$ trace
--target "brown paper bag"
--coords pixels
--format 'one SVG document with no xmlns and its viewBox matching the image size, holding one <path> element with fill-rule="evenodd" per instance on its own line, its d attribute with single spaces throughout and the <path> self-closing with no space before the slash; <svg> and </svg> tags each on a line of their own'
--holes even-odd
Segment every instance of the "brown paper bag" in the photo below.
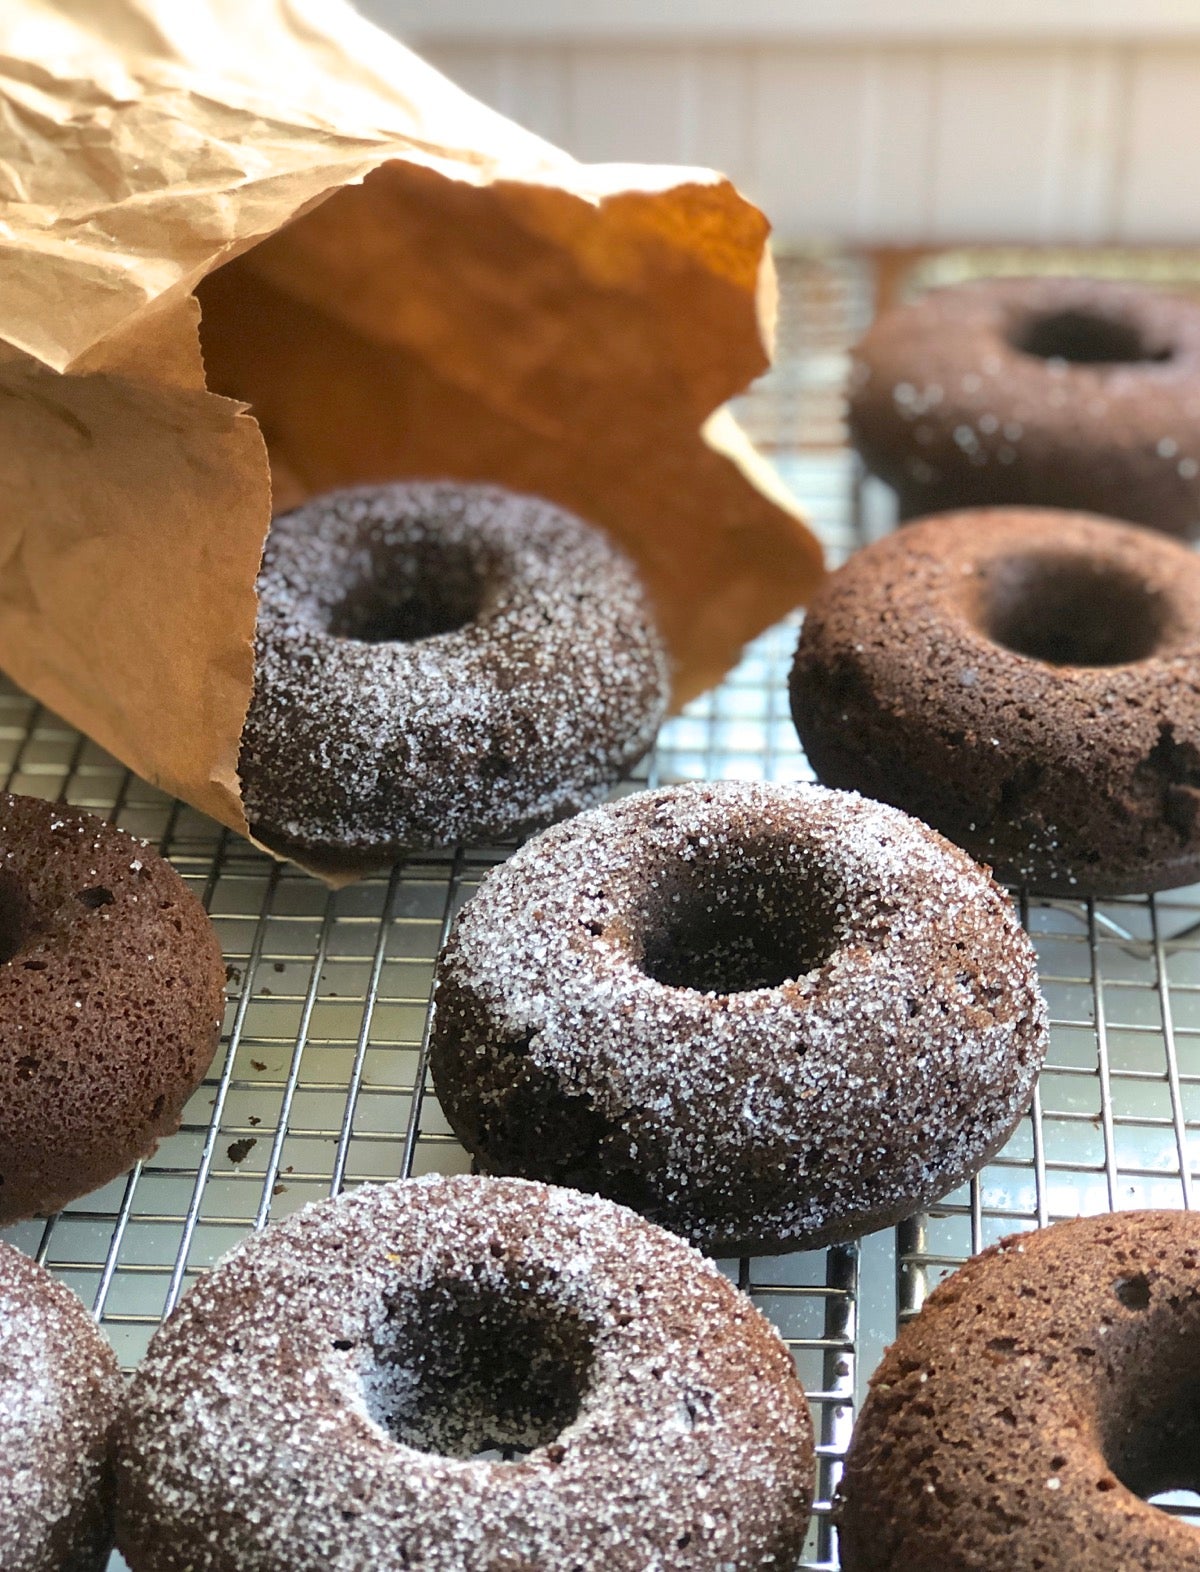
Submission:
<svg viewBox="0 0 1200 1572">
<path fill-rule="evenodd" d="M 7 0 L 0 12 L 0 487 L 0 667 L 142 776 L 245 833 L 236 766 L 251 684 L 256 572 L 274 495 L 277 508 L 336 485 L 408 476 L 480 478 L 543 494 L 611 531 L 641 563 L 674 656 L 680 702 L 718 679 L 748 638 L 805 598 L 821 571 L 819 547 L 720 406 L 765 367 L 774 304 L 765 219 L 724 180 L 706 171 L 582 165 L 472 100 L 337 0 Z"/>
</svg>

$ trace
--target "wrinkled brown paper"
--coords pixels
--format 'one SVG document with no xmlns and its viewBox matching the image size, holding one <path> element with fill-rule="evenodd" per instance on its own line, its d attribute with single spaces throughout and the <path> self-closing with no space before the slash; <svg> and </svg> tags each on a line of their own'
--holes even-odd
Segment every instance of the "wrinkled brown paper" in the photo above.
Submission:
<svg viewBox="0 0 1200 1572">
<path fill-rule="evenodd" d="M 675 658 L 678 701 L 716 681 L 747 639 L 805 598 L 821 571 L 819 547 L 719 405 L 764 368 L 774 300 L 764 218 L 725 181 L 705 171 L 580 164 L 472 100 L 337 0 L 4 0 L 0 31 L 0 667 L 144 777 L 244 833 L 236 756 L 251 689 L 256 573 L 274 491 L 277 509 L 336 485 L 413 475 L 490 479 L 550 497 L 609 529 L 641 563 Z"/>
</svg>

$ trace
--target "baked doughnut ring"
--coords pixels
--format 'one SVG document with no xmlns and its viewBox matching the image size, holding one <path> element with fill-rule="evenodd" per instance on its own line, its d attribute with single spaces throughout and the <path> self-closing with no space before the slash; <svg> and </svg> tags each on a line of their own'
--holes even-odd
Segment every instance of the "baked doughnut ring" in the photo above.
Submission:
<svg viewBox="0 0 1200 1572">
<path fill-rule="evenodd" d="M 1200 1487 L 1200 1220 L 1183 1212 L 1130 1212 L 1074 1220 L 1005 1240 L 969 1262 L 934 1291 L 917 1318 L 904 1327 L 874 1375 L 848 1453 L 836 1511 L 844 1572 L 1107 1572 L 1196 1572 L 1200 1567 L 1200 1534 L 1142 1498 L 1168 1489 Z"/>
<path fill-rule="evenodd" d="M 254 693 L 243 732 L 239 767 L 247 816 L 257 834 L 303 851 L 335 850 L 383 858 L 402 849 L 508 837 L 596 801 L 648 749 L 664 712 L 669 689 L 666 655 L 635 567 L 602 533 L 546 502 L 491 487 L 429 482 L 333 492 L 273 521 L 260 574 Z"/>
<path fill-rule="evenodd" d="M 125 1404 L 118 1458 L 118 1542 L 134 1572 L 351 1572 L 368 1567 L 444 1572 L 568 1572 L 605 1567 L 615 1572 L 749 1572 L 794 1566 L 804 1538 L 815 1471 L 811 1419 L 790 1355 L 773 1327 L 723 1276 L 680 1241 L 608 1202 L 542 1186 L 459 1176 L 364 1188 L 305 1209 L 242 1245 L 194 1288 L 152 1342 Z"/>
<path fill-rule="evenodd" d="M 1001 278 L 936 289 L 881 315 L 854 351 L 849 413 L 851 439 L 869 469 L 895 487 L 902 517 L 993 504 L 1051 506 L 1117 516 L 1184 537 L 1200 531 L 1200 303 L 1138 285 L 1074 278 Z"/>
<path fill-rule="evenodd" d="M 49 1211 L 112 1180 L 178 1128 L 184 1105 L 206 1072 L 217 1044 L 225 1000 L 224 965 L 214 929 L 202 906 L 172 867 L 142 842 L 86 813 L 37 799 L 0 794 L 0 1224 Z"/>
<path fill-rule="evenodd" d="M 1009 882 L 1074 896 L 1140 893 L 1200 879 L 1200 557 L 1175 541 L 1089 516 L 1027 509 L 995 509 L 923 520 L 859 552 L 821 588 L 803 624 L 790 685 L 793 717 L 807 754 L 821 781 L 891 802 L 933 825 Z"/>
<path fill-rule="evenodd" d="M 115 1356 L 79 1299 L 40 1266 L 7 1244 L 0 1243 L 0 1543 L 4 1572 L 104 1572 L 112 1545 L 112 1483 L 109 1444 L 123 1390 Z"/>
<path fill-rule="evenodd" d="M 1033 951 L 1002 891 L 964 855 L 914 820 L 880 804 L 816 787 L 725 782 L 671 787 L 622 799 L 550 829 L 489 874 L 458 917 L 438 963 L 430 1062 L 441 1106 L 457 1136 L 487 1169 L 591 1189 L 624 1202 L 714 1254 L 751 1254 L 828 1244 L 893 1223 L 960 1184 L 1004 1143 L 1027 1106 L 1048 1040 Z"/>
</svg>

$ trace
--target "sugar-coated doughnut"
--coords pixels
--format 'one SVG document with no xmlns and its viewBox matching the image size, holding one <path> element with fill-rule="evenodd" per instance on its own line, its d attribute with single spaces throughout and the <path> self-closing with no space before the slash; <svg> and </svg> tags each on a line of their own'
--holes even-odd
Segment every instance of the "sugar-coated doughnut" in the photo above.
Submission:
<svg viewBox="0 0 1200 1572">
<path fill-rule="evenodd" d="M 604 534 L 545 501 L 479 485 L 415 483 L 333 492 L 273 521 L 260 574 L 254 691 L 243 733 L 239 766 L 246 812 L 255 832 L 294 848 L 382 857 L 401 849 L 508 837 L 596 801 L 650 746 L 665 709 L 669 683 L 665 651 L 634 565 Z"/>
<path fill-rule="evenodd" d="M 896 1221 L 958 1185 L 1003 1144 L 1028 1104 L 1048 1039 L 1033 950 L 1002 891 L 955 847 L 902 813 L 848 794 L 813 787 L 724 782 L 670 787 L 625 798 L 548 830 L 487 876 L 455 922 L 437 967 L 431 1066 L 441 1106 L 455 1132 L 484 1168 L 590 1189 L 619 1199 L 713 1253 L 777 1251 L 843 1240 Z"/>
<path fill-rule="evenodd" d="M 518 1181 L 441 1177 L 366 1188 L 305 1209 L 242 1245 L 195 1288 L 155 1337 L 129 1391 L 118 1448 L 118 1543 L 134 1572 L 352 1572 L 371 1567 L 441 1572 L 756 1572 L 795 1565 L 808 1521 L 814 1470 L 812 1422 L 790 1355 L 770 1324 L 730 1282 L 683 1243 L 610 1202 Z"/>
<path fill-rule="evenodd" d="M 1186 537 L 1200 532 L 1200 303 L 1141 285 L 1076 278 L 1000 278 L 935 289 L 881 315 L 855 350 L 849 409 L 850 438 L 867 465 L 896 489 L 902 517 L 994 504 L 1051 506 L 1111 515 Z"/>
<path fill-rule="evenodd" d="M 0 1563 L 6 1572 L 104 1572 L 111 1548 L 113 1495 L 110 1444 L 122 1391 L 116 1357 L 80 1301 L 40 1266 L 7 1244 L 0 1243 Z"/>
</svg>

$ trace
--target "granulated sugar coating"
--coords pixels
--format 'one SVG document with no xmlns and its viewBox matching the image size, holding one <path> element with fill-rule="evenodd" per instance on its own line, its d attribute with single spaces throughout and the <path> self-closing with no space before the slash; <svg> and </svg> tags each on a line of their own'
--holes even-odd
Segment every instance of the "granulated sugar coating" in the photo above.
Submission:
<svg viewBox="0 0 1200 1572">
<path fill-rule="evenodd" d="M 679 786 L 625 798 L 545 832 L 489 876 L 458 918 L 439 962 L 431 1063 L 440 1102 L 458 1136 L 488 1169 L 576 1185 L 620 1199 L 713 1253 L 775 1251 L 842 1240 L 896 1221 L 961 1183 L 1004 1143 L 1029 1101 L 1048 1040 L 1033 951 L 1004 894 L 981 869 L 932 831 L 892 808 L 820 787 L 727 783 Z"/>
<path fill-rule="evenodd" d="M 1177 535 L 1200 535 L 1200 303 L 1139 284 L 1071 277 L 986 279 L 929 291 L 880 315 L 855 350 L 848 411 L 851 440 L 869 469 L 895 487 L 902 517 L 987 505 L 1022 504 L 1090 511 L 1120 517 Z"/>
<path fill-rule="evenodd" d="M 858 1421 L 839 1490 L 839 1543 L 846 1572 L 1200 1572 L 1200 1536 L 1193 1525 L 1142 1498 L 1200 1485 L 1200 1430 L 1196 1397 L 1200 1371 L 1200 1221 L 1193 1212 L 1142 1211 L 1075 1219 L 1001 1241 L 944 1280 L 886 1353 Z"/>
<path fill-rule="evenodd" d="M 519 1181 L 437 1177 L 363 1189 L 308 1208 L 240 1246 L 191 1292 L 155 1338 L 131 1388 L 118 1449 L 118 1542 L 135 1572 L 360 1572 L 365 1568 L 444 1572 L 790 1572 L 801 1548 L 813 1483 L 813 1440 L 807 1405 L 785 1345 L 753 1305 L 688 1246 L 606 1201 Z"/>
<path fill-rule="evenodd" d="M 142 842 L 90 814 L 38 799 L 0 793 L 0 1224 L 55 1209 L 118 1176 L 178 1129 L 183 1107 L 201 1080 L 215 1052 L 225 1001 L 225 968 L 214 929 L 202 905 L 171 866 Z"/>
<path fill-rule="evenodd" d="M 79 1300 L 38 1265 L 6 1244 L 0 1242 L 0 1564 L 6 1572 L 98 1572 L 106 1566 L 111 1543 L 111 1480 L 108 1459 L 109 1437 L 120 1399 L 121 1385 L 116 1358 Z"/>
<path fill-rule="evenodd" d="M 649 748 L 664 712 L 669 688 L 666 654 L 634 566 L 603 534 L 544 501 L 482 486 L 411 484 L 335 492 L 273 522 L 260 578 L 254 693 L 242 738 L 240 770 L 246 814 L 257 832 L 296 846 L 384 855 L 399 848 L 506 837 L 592 803 Z"/>
</svg>

